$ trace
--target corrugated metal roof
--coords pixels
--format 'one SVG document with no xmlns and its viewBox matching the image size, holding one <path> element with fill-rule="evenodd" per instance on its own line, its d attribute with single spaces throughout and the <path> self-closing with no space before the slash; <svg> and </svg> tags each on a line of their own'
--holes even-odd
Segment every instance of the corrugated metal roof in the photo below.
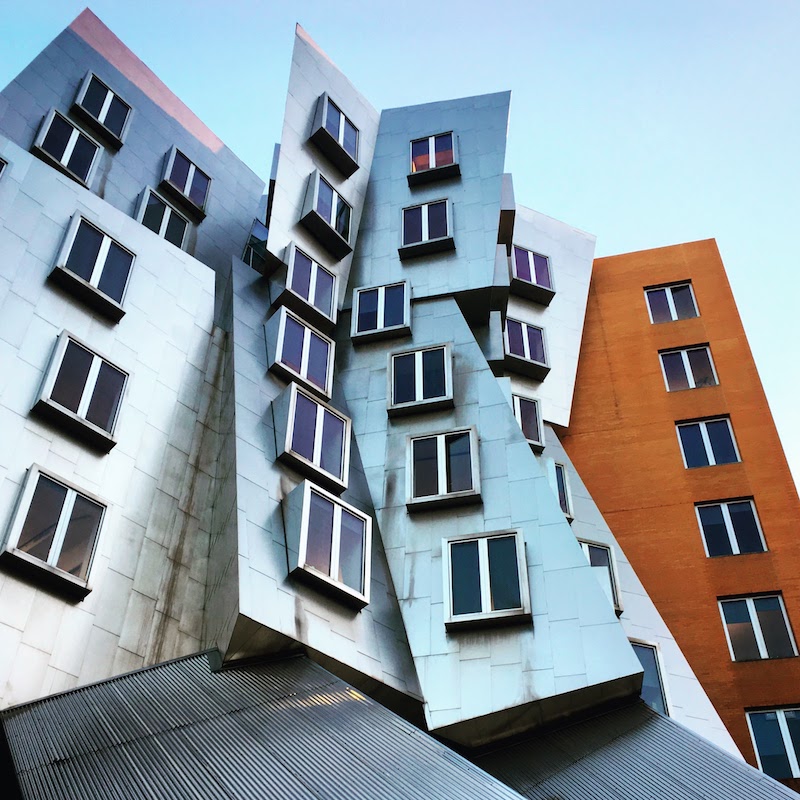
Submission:
<svg viewBox="0 0 800 800">
<path fill-rule="evenodd" d="M 532 800 L 736 800 L 797 799 L 796 793 L 722 750 L 676 722 L 653 711 L 641 701 L 633 705 L 481 755 L 474 760 L 481 767 Z"/>
<path fill-rule="evenodd" d="M 399 798 L 406 800 L 434 800 L 438 798 L 477 798 L 519 800 L 521 796 L 423 732 L 305 658 L 239 666 L 212 673 L 207 654 L 199 654 L 4 711 L 0 714 L 23 798 L 110 800 L 209 798 L 273 798 L 277 800 Z"/>
</svg>

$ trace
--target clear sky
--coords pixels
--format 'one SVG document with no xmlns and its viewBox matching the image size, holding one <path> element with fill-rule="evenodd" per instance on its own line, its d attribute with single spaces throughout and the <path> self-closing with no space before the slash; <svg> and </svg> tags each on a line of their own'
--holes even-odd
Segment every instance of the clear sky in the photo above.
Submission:
<svg viewBox="0 0 800 800">
<path fill-rule="evenodd" d="M 266 179 L 274 141 L 279 140 L 295 22 L 299 22 L 378 109 L 481 93 L 512 89 L 512 107 L 506 168 L 513 173 L 517 201 L 598 236 L 598 256 L 716 237 L 796 483 L 800 481 L 800 364 L 798 331 L 800 200 L 800 3 L 796 0 L 666 0 L 490 0 L 444 0 L 423 5 L 351 0 L 226 0 L 162 0 L 158 3 L 98 0 L 90 7 L 234 152 Z M 0 1 L 0 85 L 6 85 L 85 5 L 73 0 Z"/>
</svg>

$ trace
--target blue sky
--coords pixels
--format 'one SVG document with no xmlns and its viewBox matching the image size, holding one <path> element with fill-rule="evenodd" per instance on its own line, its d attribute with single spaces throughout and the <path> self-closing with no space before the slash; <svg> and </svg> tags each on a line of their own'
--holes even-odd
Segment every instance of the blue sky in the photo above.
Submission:
<svg viewBox="0 0 800 800">
<path fill-rule="evenodd" d="M 378 109 L 487 92 L 513 90 L 507 169 L 513 172 L 517 201 L 597 235 L 599 256 L 713 237 L 718 243 L 765 389 L 796 481 L 800 481 L 800 415 L 796 411 L 800 377 L 799 337 L 795 324 L 800 283 L 797 235 L 800 212 L 800 59 L 800 4 L 795 0 L 674 0 L 658 3 L 645 0 L 446 1 L 414 6 L 400 3 L 303 0 L 279 3 L 260 0 L 163 0 L 157 4 L 97 0 L 91 9 L 256 172 L 267 178 L 273 142 L 279 140 L 295 22 L 300 23 Z M 4 3 L 0 86 L 12 79 L 85 5 L 71 0 L 30 0 L 25 3 Z"/>
</svg>

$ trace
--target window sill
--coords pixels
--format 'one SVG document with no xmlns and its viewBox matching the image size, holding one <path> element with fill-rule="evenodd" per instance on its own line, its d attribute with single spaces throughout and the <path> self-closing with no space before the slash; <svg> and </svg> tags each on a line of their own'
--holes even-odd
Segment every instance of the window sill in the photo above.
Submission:
<svg viewBox="0 0 800 800">
<path fill-rule="evenodd" d="M 543 381 L 549 373 L 552 368 L 548 365 L 526 359 L 509 353 L 505 353 L 504 360 L 504 365 L 507 370 L 515 373 L 524 375 L 538 381 Z"/>
<path fill-rule="evenodd" d="M 337 496 L 341 495 L 343 491 L 347 488 L 346 482 L 319 467 L 300 455 L 290 450 L 284 450 L 278 457 L 282 462 L 293 468 L 306 477 L 310 479 Z"/>
<path fill-rule="evenodd" d="M 351 335 L 352 344 L 357 345 L 369 342 L 410 336 L 411 332 L 411 325 L 404 324 L 388 327 L 380 328 L 368 331 L 354 332 Z"/>
<path fill-rule="evenodd" d="M 98 120 L 89 112 L 77 103 L 73 103 L 71 110 L 74 115 L 97 135 L 103 139 L 105 144 L 117 152 L 123 145 L 123 140 Z"/>
<path fill-rule="evenodd" d="M 798 654 L 792 654 L 794 655 L 775 657 L 758 658 L 748 659 L 732 659 L 732 663 L 759 663 L 777 661 L 785 661 L 785 660 L 798 658 Z"/>
<path fill-rule="evenodd" d="M 87 179 L 91 177 L 94 170 L 90 169 L 90 174 L 86 180 L 81 178 L 66 167 L 39 146 L 34 146 L 31 151 L 35 156 L 61 173 L 86 188 L 90 188 L 90 181 Z"/>
<path fill-rule="evenodd" d="M 308 140 L 339 170 L 343 177 L 348 178 L 358 170 L 359 164 L 341 145 L 324 126 L 320 126 L 312 134 Z"/>
<path fill-rule="evenodd" d="M 117 443 L 116 439 L 106 431 L 47 398 L 40 398 L 34 406 L 32 412 L 55 427 L 67 433 L 82 443 L 103 454 L 107 454 Z"/>
<path fill-rule="evenodd" d="M 79 276 L 62 266 L 56 266 L 51 272 L 49 276 L 50 281 L 75 297 L 93 310 L 102 315 L 116 325 L 125 315 L 125 311 L 121 305 Z"/>
<path fill-rule="evenodd" d="M 273 361 L 269 367 L 269 372 L 275 375 L 289 383 L 296 383 L 316 396 L 329 402 L 331 398 L 330 392 L 313 383 L 279 361 Z"/>
<path fill-rule="evenodd" d="M 544 306 L 549 306 L 555 294 L 554 290 L 514 277 L 512 277 L 510 285 L 511 292 L 519 296 L 524 297 Z"/>
<path fill-rule="evenodd" d="M 331 255 L 340 260 L 352 252 L 352 247 L 315 209 L 311 209 L 299 222 L 308 230 Z"/>
<path fill-rule="evenodd" d="M 398 250 L 399 258 L 403 260 L 432 254 L 442 252 L 453 251 L 456 249 L 454 239 L 452 236 L 418 242 L 402 246 Z"/>
<path fill-rule="evenodd" d="M 416 172 L 409 173 L 407 177 L 408 187 L 414 187 L 441 180 L 460 177 L 460 166 L 457 162 L 455 163 Z"/>
<path fill-rule="evenodd" d="M 491 612 L 461 615 L 445 619 L 445 626 L 448 631 L 467 630 L 482 627 L 502 627 L 520 624 L 529 624 L 532 620 L 532 613 L 524 609 L 514 609 L 506 611 Z"/>
<path fill-rule="evenodd" d="M 202 222 L 206 216 L 205 208 L 198 205 L 167 179 L 162 179 L 158 188 L 165 198 L 174 203 L 178 209 L 190 218 L 190 221 L 198 224 Z"/>
<path fill-rule="evenodd" d="M 387 412 L 388 416 L 393 417 L 404 415 L 430 412 L 445 409 L 452 409 L 454 406 L 454 400 L 452 396 L 444 397 L 427 400 L 415 401 L 387 406 Z"/>
<path fill-rule="evenodd" d="M 336 600 L 358 611 L 367 606 L 369 602 L 368 596 L 360 593 L 345 585 L 334 580 L 327 575 L 309 566 L 299 566 L 292 571 L 291 575 L 300 581 L 316 588 Z"/>
<path fill-rule="evenodd" d="M 282 290 L 277 298 L 270 306 L 270 312 L 274 313 L 282 306 L 286 306 L 311 325 L 327 335 L 331 335 L 335 331 L 336 320 L 328 316 L 290 288 L 286 287 Z"/>
<path fill-rule="evenodd" d="M 81 580 L 62 570 L 38 559 L 23 551 L 11 547 L 0 553 L 0 564 L 6 570 L 71 600 L 79 601 L 84 599 L 92 590 L 87 581 Z"/>
<path fill-rule="evenodd" d="M 530 440 L 526 440 L 528 443 L 532 451 L 537 454 L 541 454 L 545 448 L 544 443 L 537 442 Z"/>
<path fill-rule="evenodd" d="M 479 490 L 469 490 L 461 492 L 417 498 L 413 498 L 406 501 L 406 506 L 408 513 L 415 513 L 462 505 L 482 504 L 482 499 Z"/>
</svg>

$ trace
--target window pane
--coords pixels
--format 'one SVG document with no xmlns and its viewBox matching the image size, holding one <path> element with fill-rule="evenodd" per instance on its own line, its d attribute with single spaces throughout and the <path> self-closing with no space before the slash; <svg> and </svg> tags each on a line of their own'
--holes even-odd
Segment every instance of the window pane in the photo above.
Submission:
<svg viewBox="0 0 800 800">
<path fill-rule="evenodd" d="M 521 601 L 517 559 L 516 540 L 514 536 L 492 538 L 487 541 L 488 551 L 490 589 L 492 610 L 514 609 L 521 608 Z"/>
<path fill-rule="evenodd" d="M 391 327 L 403 324 L 405 315 L 405 284 L 399 284 L 397 285 L 389 286 L 385 289 L 384 300 L 384 327 Z"/>
<path fill-rule="evenodd" d="M 117 369 L 104 361 L 100 368 L 97 380 L 86 415 L 87 420 L 110 432 L 113 428 L 125 381 L 125 375 Z"/>
<path fill-rule="evenodd" d="M 746 600 L 732 600 L 721 603 L 727 629 L 734 655 L 735 661 L 761 659 Z"/>
<path fill-rule="evenodd" d="M 47 560 L 49 552 L 67 492 L 65 487 L 43 476 L 39 476 L 36 488 L 22 529 L 17 544 L 17 548 L 43 561 Z"/>
<path fill-rule="evenodd" d="M 448 235 L 447 224 L 446 202 L 442 201 L 428 205 L 428 239 L 437 239 Z"/>
<path fill-rule="evenodd" d="M 716 505 L 698 507 L 698 511 L 709 556 L 731 555 L 733 553 L 725 524 L 721 506 Z"/>
<path fill-rule="evenodd" d="M 327 411 L 323 411 L 322 446 L 320 464 L 322 469 L 341 479 L 344 447 L 345 424 L 343 420 Z"/>
<path fill-rule="evenodd" d="M 659 323 L 673 320 L 672 319 L 671 313 L 668 303 L 665 289 L 649 290 L 647 296 L 653 323 Z"/>
<path fill-rule="evenodd" d="M 338 580 L 359 592 L 363 592 L 364 554 L 364 521 L 343 509 L 341 517 L 340 545 L 339 550 L 339 573 Z"/>
<path fill-rule="evenodd" d="M 777 716 L 776 711 L 749 713 L 752 730 L 763 771 L 772 777 L 778 779 L 792 778 L 791 770 Z"/>
<path fill-rule="evenodd" d="M 191 186 L 188 193 L 189 198 L 197 205 L 202 208 L 205 204 L 209 186 L 211 181 L 208 176 L 197 168 L 193 177 Z"/>
<path fill-rule="evenodd" d="M 331 562 L 334 510 L 334 504 L 315 492 L 311 492 L 309 508 L 309 518 L 305 560 L 305 565 L 310 566 L 327 575 L 331 573 Z"/>
<path fill-rule="evenodd" d="M 535 271 L 535 282 L 540 286 L 547 288 L 552 288 L 549 265 L 549 260 L 547 257 L 537 254 L 533 254 L 534 267 Z"/>
<path fill-rule="evenodd" d="M 453 609 L 453 616 L 481 612 L 480 572 L 479 567 L 478 540 L 462 542 L 455 542 L 450 544 L 452 597 Z"/>
<path fill-rule="evenodd" d="M 169 179 L 181 192 L 185 192 L 191 163 L 181 152 L 176 151 L 175 156 L 170 174 Z"/>
<path fill-rule="evenodd" d="M 66 149 L 71 134 L 73 129 L 71 125 L 65 121 L 62 117 L 55 115 L 45 136 L 42 145 L 42 149 L 56 159 L 60 161 Z"/>
<path fill-rule="evenodd" d="M 77 495 L 75 501 L 56 566 L 61 569 L 81 579 L 86 580 L 91 558 L 103 514 L 103 507 L 81 495 Z"/>
<path fill-rule="evenodd" d="M 708 350 L 704 347 L 699 349 L 689 350 L 687 354 L 694 379 L 696 388 L 700 388 L 717 384 L 712 368 Z"/>
<path fill-rule="evenodd" d="M 411 149 L 411 156 L 412 162 L 411 171 L 414 172 L 430 169 L 429 144 L 428 138 L 412 142 Z"/>
<path fill-rule="evenodd" d="M 737 502 L 727 504 L 736 540 L 741 554 L 763 552 L 764 548 L 759 533 L 752 504 L 748 502 Z"/>
<path fill-rule="evenodd" d="M 397 356 L 393 358 L 393 404 L 409 402 L 416 400 L 415 362 L 415 354 L 411 353 Z"/>
<path fill-rule="evenodd" d="M 305 327 L 291 316 L 286 314 L 283 340 L 280 358 L 281 362 L 299 374 L 301 373 L 302 357 Z"/>
<path fill-rule="evenodd" d="M 404 209 L 403 240 L 404 245 L 420 242 L 422 241 L 422 208 L 418 206 L 412 208 Z"/>
<path fill-rule="evenodd" d="M 74 342 L 69 340 L 59 371 L 51 393 L 51 399 L 65 408 L 77 413 L 93 358 L 91 353 Z"/>
<path fill-rule="evenodd" d="M 164 235 L 165 240 L 173 244 L 177 247 L 182 247 L 184 237 L 187 224 L 185 220 L 176 213 L 171 212 Z"/>
<path fill-rule="evenodd" d="M 678 429 L 682 447 L 687 467 L 697 467 L 708 466 L 708 459 L 700 430 L 700 424 L 680 425 Z"/>
<path fill-rule="evenodd" d="M 754 604 L 769 658 L 781 658 L 795 655 L 780 602 L 778 596 L 754 598 Z"/>
<path fill-rule="evenodd" d="M 350 223 L 351 210 L 349 205 L 339 197 L 337 203 L 335 226 L 336 231 L 347 241 L 349 241 Z"/>
<path fill-rule="evenodd" d="M 87 178 L 95 155 L 97 151 L 97 147 L 83 135 L 79 135 L 67 165 L 72 172 L 83 180 Z"/>
<path fill-rule="evenodd" d="M 319 267 L 316 274 L 316 284 L 313 305 L 324 314 L 329 317 L 332 316 L 334 280 L 334 275 Z"/>
<path fill-rule="evenodd" d="M 684 365 L 682 355 L 677 352 L 661 354 L 661 359 L 666 377 L 669 391 L 683 390 L 689 388 L 689 384 Z"/>
<path fill-rule="evenodd" d="M 688 285 L 671 287 L 672 296 L 677 315 L 677 319 L 684 319 L 696 317 L 697 313 L 691 291 Z"/>
<path fill-rule="evenodd" d="M 295 250 L 291 287 L 291 289 L 305 299 L 309 299 L 312 264 L 311 259 L 299 251 Z"/>
<path fill-rule="evenodd" d="M 452 133 L 448 133 L 435 137 L 435 167 L 445 166 L 453 163 L 454 159 Z"/>
<path fill-rule="evenodd" d="M 543 333 L 541 329 L 535 327 L 527 326 L 527 332 L 530 356 L 531 360 L 542 364 L 546 363 L 544 347 Z"/>
<path fill-rule="evenodd" d="M 327 111 L 325 121 L 325 127 L 335 140 L 339 140 L 339 133 L 341 113 L 337 107 L 328 100 L 327 107 Z"/>
<path fill-rule="evenodd" d="M 529 260 L 529 252 L 526 250 L 518 247 L 514 247 L 514 261 L 515 273 L 518 278 L 526 281 L 531 282 L 532 278 Z"/>
<path fill-rule="evenodd" d="M 447 477 L 447 493 L 463 491 L 472 489 L 472 472 L 470 452 L 470 437 L 469 432 L 446 436 L 445 442 Z"/>
<path fill-rule="evenodd" d="M 436 348 L 438 349 L 423 351 L 422 356 L 423 386 L 422 399 L 428 399 L 445 396 L 446 392 L 445 363 L 445 352 L 444 348 Z"/>
<path fill-rule="evenodd" d="M 97 119 L 99 119 L 100 113 L 107 94 L 107 89 L 97 78 L 93 76 L 90 82 L 81 105 Z"/>
<path fill-rule="evenodd" d="M 317 207 L 316 209 L 322 218 L 326 220 L 329 224 L 333 224 L 333 189 L 325 180 L 320 178 L 318 190 Z"/>
<path fill-rule="evenodd" d="M 90 280 L 100 249 L 103 239 L 103 235 L 96 228 L 81 220 L 66 263 L 65 267 L 88 282 Z"/>
<path fill-rule="evenodd" d="M 378 327 L 378 289 L 359 292 L 358 297 L 358 315 L 357 332 L 376 330 Z"/>
<path fill-rule="evenodd" d="M 659 713 L 666 714 L 666 706 L 663 693 L 655 648 L 633 643 L 633 648 L 644 670 L 644 676 L 641 694 L 642 700 Z"/>
<path fill-rule="evenodd" d="M 296 397 L 296 402 L 291 449 L 308 460 L 313 461 L 316 426 L 317 404 L 299 392 Z"/>
<path fill-rule="evenodd" d="M 519 356 L 524 357 L 523 331 L 521 323 L 514 320 L 508 319 L 506 322 L 506 327 L 509 351 L 512 354 Z"/>
<path fill-rule="evenodd" d="M 327 384 L 328 365 L 329 355 L 329 344 L 311 331 L 310 337 L 307 376 L 308 380 L 325 391 Z"/>
<path fill-rule="evenodd" d="M 601 547 L 589 544 L 587 547 L 589 564 L 592 568 L 602 587 L 612 605 L 616 605 L 616 599 L 611 560 L 610 551 L 604 547 Z"/>
<path fill-rule="evenodd" d="M 523 433 L 528 440 L 538 443 L 540 443 L 540 433 L 537 403 L 531 400 L 518 398 L 521 426 Z"/>
<path fill-rule="evenodd" d="M 103 123 L 110 130 L 117 136 L 121 136 L 129 110 L 129 107 L 117 97 L 115 95 L 112 100 Z"/>
<path fill-rule="evenodd" d="M 112 241 L 108 253 L 98 285 L 98 289 L 116 301 L 121 303 L 133 261 L 133 255 Z"/>
<path fill-rule="evenodd" d="M 567 490 L 565 468 L 561 465 L 556 463 L 555 468 L 556 480 L 559 502 L 561 508 L 564 514 L 569 515 L 571 514 L 569 503 L 569 496 Z"/>
<path fill-rule="evenodd" d="M 426 438 L 413 440 L 413 497 L 422 497 L 439 494 L 437 463 L 437 438 Z"/>
<path fill-rule="evenodd" d="M 342 144 L 346 152 L 355 160 L 357 156 L 357 142 L 358 134 L 357 130 L 347 118 L 345 118 L 344 123 L 343 140 Z"/>
<path fill-rule="evenodd" d="M 734 447 L 728 420 L 719 420 L 706 423 L 707 431 L 716 465 L 737 462 L 738 460 Z"/>
<path fill-rule="evenodd" d="M 785 721 L 789 732 L 791 743 L 795 754 L 800 760 L 800 710 L 795 709 L 791 710 L 784 710 Z"/>
<path fill-rule="evenodd" d="M 143 225 L 155 233 L 160 235 L 161 228 L 163 217 L 166 211 L 166 204 L 162 201 L 151 192 L 148 196 L 144 214 L 142 220 Z"/>
</svg>

